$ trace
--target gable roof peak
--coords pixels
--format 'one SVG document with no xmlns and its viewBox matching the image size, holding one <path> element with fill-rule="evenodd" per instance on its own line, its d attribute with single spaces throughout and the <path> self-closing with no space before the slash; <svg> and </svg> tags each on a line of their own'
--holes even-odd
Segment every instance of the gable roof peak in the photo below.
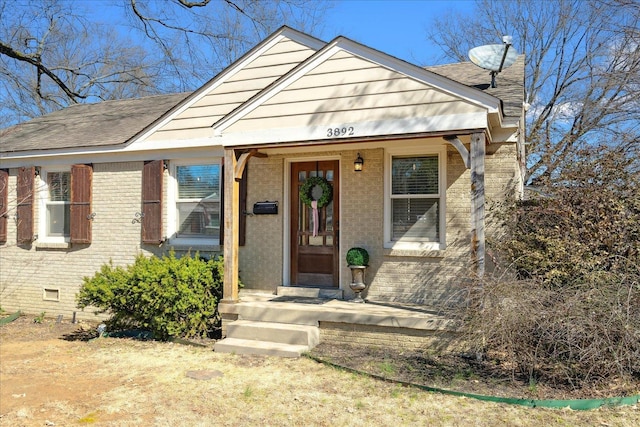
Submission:
<svg viewBox="0 0 640 427">
<path fill-rule="evenodd" d="M 337 36 L 323 47 L 305 60 L 257 93 L 255 95 L 213 124 L 215 134 L 220 135 L 228 127 L 247 114 L 281 90 L 285 88 L 319 64 L 330 59 L 335 53 L 342 50 L 418 81 L 436 87 L 441 90 L 477 105 L 481 105 L 491 112 L 497 112 L 500 108 L 500 100 L 494 96 L 467 86 L 455 80 L 430 71 L 343 36 Z"/>
</svg>

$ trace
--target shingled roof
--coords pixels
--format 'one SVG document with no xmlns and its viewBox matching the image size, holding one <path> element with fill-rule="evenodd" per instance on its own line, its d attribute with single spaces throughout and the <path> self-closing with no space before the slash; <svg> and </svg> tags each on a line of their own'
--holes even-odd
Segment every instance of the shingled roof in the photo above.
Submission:
<svg viewBox="0 0 640 427">
<path fill-rule="evenodd" d="M 0 151 L 5 153 L 22 151 L 102 146 L 122 144 L 126 143 L 177 105 L 189 95 L 189 93 L 174 94 L 108 101 L 91 104 L 77 104 L 38 118 L 4 129 L 0 130 Z"/>
<path fill-rule="evenodd" d="M 524 71 L 525 59 L 525 55 L 519 55 L 511 67 L 505 69 L 496 76 L 496 88 L 490 88 L 491 78 L 490 71 L 481 68 L 470 62 L 462 62 L 429 67 L 425 67 L 425 69 L 471 87 L 481 90 L 502 100 L 503 106 L 503 113 L 505 117 L 519 118 L 522 112 L 522 108 L 524 100 L 524 79 L 525 75 Z"/>
<path fill-rule="evenodd" d="M 92 104 L 77 104 L 44 116 L 4 129 L 0 130 L 0 153 L 7 153 L 24 151 L 109 146 L 127 143 L 178 106 L 188 97 L 189 93 L 179 93 L 138 98 L 109 101 Z M 512 66 L 504 70 L 497 76 L 497 88 L 490 88 L 491 77 L 489 71 L 480 68 L 470 62 L 455 63 L 424 68 L 427 70 L 494 96 L 502 101 L 504 118 L 507 122 L 514 123 L 520 118 L 524 97 L 524 56 L 520 55 Z"/>
</svg>

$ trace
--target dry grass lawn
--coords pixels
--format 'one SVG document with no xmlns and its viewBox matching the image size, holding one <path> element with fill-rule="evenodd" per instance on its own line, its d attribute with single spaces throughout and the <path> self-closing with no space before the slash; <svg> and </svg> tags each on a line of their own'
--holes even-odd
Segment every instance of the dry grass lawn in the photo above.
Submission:
<svg viewBox="0 0 640 427">
<path fill-rule="evenodd" d="M 502 425 L 525 426 L 640 426 L 640 410 L 637 406 L 581 412 L 566 410 L 533 409 L 435 394 L 338 370 L 305 358 L 287 359 L 214 353 L 211 348 L 169 343 L 137 341 L 129 339 L 101 338 L 90 340 L 69 340 L 82 336 L 77 326 L 48 320 L 38 325 L 30 318 L 23 317 L 0 328 L 0 426 L 212 426 L 493 426 Z"/>
</svg>

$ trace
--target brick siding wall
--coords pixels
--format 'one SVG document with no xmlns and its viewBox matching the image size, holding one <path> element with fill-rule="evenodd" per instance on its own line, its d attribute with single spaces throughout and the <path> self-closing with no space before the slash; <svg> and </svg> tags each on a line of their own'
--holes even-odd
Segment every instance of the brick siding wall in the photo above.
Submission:
<svg viewBox="0 0 640 427">
<path fill-rule="evenodd" d="M 30 314 L 45 312 L 48 317 L 62 315 L 69 320 L 75 310 L 79 319 L 95 319 L 93 313 L 81 313 L 76 307 L 75 297 L 84 277 L 93 275 L 105 263 L 112 261 L 114 265 L 124 265 L 132 263 L 138 253 L 157 254 L 164 252 L 165 248 L 151 245 L 142 245 L 140 241 L 140 223 L 132 221 L 141 209 L 141 180 L 142 162 L 123 162 L 119 163 L 98 163 L 94 165 L 92 210 L 95 214 L 92 227 L 92 244 L 75 245 L 68 248 L 58 245 L 47 245 L 35 241 L 32 245 L 20 246 L 15 244 L 16 224 L 13 218 L 15 207 L 16 170 L 10 170 L 10 217 L 7 244 L 0 246 L 0 306 L 7 311 L 21 310 Z M 59 301 L 49 301 L 44 298 L 44 289 L 58 290 Z M 41 213 L 39 203 L 35 204 L 35 219 L 36 229 Z M 36 182 L 36 192 L 39 184 L 39 178 Z"/>
<path fill-rule="evenodd" d="M 461 350 L 464 344 L 459 335 L 454 332 L 448 331 L 421 330 L 415 329 L 386 327 L 371 325 L 350 324 L 330 322 L 320 322 L 320 342 L 331 344 L 364 345 L 379 348 L 417 350 L 428 353 L 442 353 Z"/>
<path fill-rule="evenodd" d="M 239 273 L 240 279 L 247 288 L 273 291 L 282 284 L 283 244 L 284 225 L 283 220 L 285 214 L 283 210 L 284 195 L 283 191 L 284 183 L 283 171 L 284 167 L 284 157 L 275 155 L 264 158 L 250 158 L 248 172 L 247 211 L 252 212 L 254 203 L 262 201 L 277 201 L 279 205 L 278 215 L 251 215 L 247 217 L 246 236 L 246 245 L 239 248 Z"/>
<path fill-rule="evenodd" d="M 350 271 L 342 258 L 348 248 L 355 246 L 365 247 L 370 255 L 370 265 L 366 272 L 367 289 L 363 295 L 371 300 L 382 301 L 407 302 L 438 306 L 456 304 L 463 295 L 464 285 L 472 272 L 470 242 L 470 172 L 466 169 L 459 153 L 452 147 L 448 147 L 446 173 L 446 234 L 447 246 L 445 251 L 403 251 L 384 249 L 383 223 L 384 187 L 384 150 L 380 148 L 311 153 L 302 156 L 296 155 L 296 159 L 336 156 L 341 157 L 341 193 L 340 244 L 341 286 L 347 299 L 354 295 L 349 288 Z M 280 211 L 278 216 L 248 217 L 247 246 L 240 249 L 240 275 L 247 288 L 275 291 L 276 286 L 282 284 L 283 237 L 286 214 L 283 210 L 284 192 L 285 156 L 278 155 L 265 158 L 252 158 L 250 163 L 248 209 L 257 201 L 274 200 L 280 201 Z M 486 183 L 488 200 L 500 199 L 511 193 L 517 176 L 517 164 L 515 158 L 515 144 L 491 146 L 486 162 L 487 176 Z M 353 172 L 353 161 L 359 152 L 366 161 L 362 172 Z"/>
<path fill-rule="evenodd" d="M 380 148 L 297 154 L 297 159 L 332 156 L 341 157 L 341 196 L 340 245 L 341 285 L 347 298 L 353 296 L 349 288 L 350 272 L 343 257 L 349 247 L 360 246 L 369 250 L 371 262 L 366 274 L 367 289 L 364 296 L 373 300 L 421 303 L 428 305 L 441 305 L 456 301 L 470 270 L 470 180 L 459 154 L 452 148 L 447 149 L 446 250 L 423 253 L 383 249 L 384 151 Z M 0 307 L 6 311 L 22 310 L 30 314 L 64 315 L 67 319 L 76 310 L 75 297 L 83 277 L 91 275 L 111 259 L 115 265 L 131 264 L 138 253 L 161 254 L 169 249 L 168 245 L 142 245 L 140 241 L 140 223 L 133 221 L 141 208 L 141 180 L 142 162 L 95 163 L 93 178 L 93 242 L 89 245 L 74 245 L 70 248 L 44 247 L 37 242 L 30 246 L 19 246 L 15 244 L 16 229 L 15 214 L 16 168 L 9 171 L 9 201 L 8 242 L 0 247 Z M 285 155 L 271 155 L 266 158 L 250 159 L 247 210 L 251 211 L 255 201 L 279 201 L 279 215 L 248 216 L 246 246 L 240 248 L 240 277 L 249 289 L 275 290 L 282 283 L 285 218 Z M 490 145 L 486 162 L 486 187 L 488 204 L 508 196 L 519 182 L 514 144 Z M 364 171 L 353 172 L 353 162 L 358 152 L 365 160 Z M 49 301 L 43 298 L 45 288 L 59 291 L 59 301 Z M 40 208 L 36 200 L 34 221 L 38 225 Z M 79 318 L 94 318 L 90 313 L 78 313 Z M 165 224 L 167 211 L 165 202 L 164 216 Z M 165 171 L 165 184 L 169 177 Z"/>
</svg>

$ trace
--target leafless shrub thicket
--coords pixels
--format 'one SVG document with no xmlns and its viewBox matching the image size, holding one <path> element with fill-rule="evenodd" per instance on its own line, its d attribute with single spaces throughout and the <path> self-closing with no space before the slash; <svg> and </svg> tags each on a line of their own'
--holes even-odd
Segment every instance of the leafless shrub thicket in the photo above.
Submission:
<svg viewBox="0 0 640 427">
<path fill-rule="evenodd" d="M 464 313 L 467 332 L 479 351 L 495 355 L 513 368 L 514 373 L 537 381 L 581 387 L 592 384 L 640 378 L 640 207 L 638 159 L 622 150 L 592 148 L 585 152 L 564 172 L 563 179 L 555 184 L 548 184 L 537 198 L 514 203 L 494 210 L 494 217 L 505 232 L 501 238 L 492 243 L 498 269 L 495 273 L 480 280 L 470 290 L 467 308 Z"/>
</svg>

